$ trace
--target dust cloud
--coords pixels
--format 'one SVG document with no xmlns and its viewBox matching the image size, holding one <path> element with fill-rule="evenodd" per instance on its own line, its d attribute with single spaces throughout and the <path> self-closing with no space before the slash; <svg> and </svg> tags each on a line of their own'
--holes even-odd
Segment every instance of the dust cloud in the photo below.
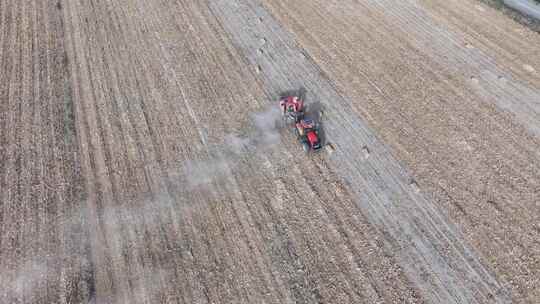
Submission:
<svg viewBox="0 0 540 304">
<path fill-rule="evenodd" d="M 36 256 L 28 256 L 9 269 L 0 269 L 0 283 L 4 294 L 13 299 L 26 299 L 33 303 L 43 288 L 73 288 L 73 293 L 86 293 L 90 304 L 128 303 L 133 292 L 140 298 L 149 301 L 157 301 L 167 292 L 154 286 L 164 286 L 156 283 L 169 277 L 175 277 L 172 269 L 154 268 L 150 264 L 140 265 L 100 265 L 100 267 L 120 267 L 128 269 L 130 280 L 131 290 L 125 290 L 127 285 L 115 286 L 114 294 L 100 294 L 97 299 L 91 277 L 96 273 L 90 256 L 80 248 L 91 248 L 95 251 L 100 251 L 112 261 L 122 261 L 126 254 L 135 256 L 152 254 L 163 256 L 163 253 L 155 253 L 156 248 L 149 248 L 144 240 L 149 238 L 160 239 L 162 230 L 167 225 L 172 225 L 175 210 L 189 213 L 191 206 L 185 202 L 174 201 L 168 194 L 164 193 L 153 197 L 122 200 L 121 204 L 113 202 L 103 202 L 97 216 L 104 238 L 100 239 L 90 236 L 89 230 L 97 231 L 94 222 L 87 220 L 90 216 L 84 200 L 71 212 L 62 216 L 58 229 L 66 240 L 67 248 L 58 248 L 46 257 Z M 222 150 L 210 148 L 207 158 L 188 160 L 184 162 L 177 183 L 186 193 L 210 189 L 209 185 L 218 181 L 227 181 L 234 170 L 238 169 L 237 163 L 239 158 L 250 153 L 260 154 L 280 142 L 281 115 L 278 108 L 269 107 L 250 116 L 251 132 L 243 136 L 232 133 L 225 135 Z M 85 287 L 77 286 L 58 286 L 70 282 L 85 281 Z M 39 242 L 37 237 L 27 242 Z M 75 290 L 86 287 L 86 291 Z"/>
<path fill-rule="evenodd" d="M 237 169 L 237 162 L 240 157 L 253 153 L 257 154 L 264 153 L 268 149 L 280 143 L 281 139 L 280 130 L 282 126 L 282 117 L 279 108 L 273 106 L 269 106 L 260 111 L 255 113 L 250 116 L 250 127 L 246 128 L 253 130 L 247 134 L 243 136 L 233 133 L 225 134 L 223 145 L 218 148 L 214 148 L 210 147 L 207 158 L 186 160 L 183 165 L 183 174 L 187 186 L 189 190 L 203 187 L 212 183 L 212 182 L 225 180 L 229 177 L 231 172 Z"/>
</svg>

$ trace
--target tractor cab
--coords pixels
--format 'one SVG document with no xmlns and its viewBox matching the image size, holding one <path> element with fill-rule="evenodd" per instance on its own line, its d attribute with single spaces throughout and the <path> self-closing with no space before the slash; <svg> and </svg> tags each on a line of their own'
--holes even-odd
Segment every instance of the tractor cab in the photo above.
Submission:
<svg viewBox="0 0 540 304">
<path fill-rule="evenodd" d="M 322 135 L 319 129 L 320 127 L 317 121 L 308 118 L 306 113 L 307 113 L 306 107 L 304 103 L 305 95 L 305 89 L 301 89 L 298 91 L 290 91 L 280 94 L 279 104 L 283 117 L 287 124 L 287 126 L 292 126 L 295 133 L 305 152 L 316 151 L 322 148 Z M 318 119 L 320 119 L 320 111 L 317 114 Z"/>
</svg>

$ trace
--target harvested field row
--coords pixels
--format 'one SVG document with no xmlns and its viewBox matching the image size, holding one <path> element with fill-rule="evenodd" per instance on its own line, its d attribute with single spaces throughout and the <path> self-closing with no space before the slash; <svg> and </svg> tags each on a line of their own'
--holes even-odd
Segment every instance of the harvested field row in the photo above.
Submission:
<svg viewBox="0 0 540 304">
<path fill-rule="evenodd" d="M 538 53 L 532 45 L 539 37 L 490 9 L 471 11 L 478 3 L 471 0 L 436 3 L 428 1 L 320 1 L 236 0 L 232 1 L 144 0 L 57 1 L 8 0 L 0 2 L 0 303 L 481 303 L 536 302 L 539 283 L 539 222 L 540 149 Z M 280 91 L 306 87 L 308 107 L 322 107 L 324 132 L 336 151 L 305 156 L 291 131 L 283 127 L 275 101 Z M 518 28 L 522 34 L 513 36 L 510 28 Z"/>
<path fill-rule="evenodd" d="M 0 303 L 83 302 L 92 288 L 91 260 L 84 221 L 69 216 L 73 211 L 81 208 L 84 193 L 79 162 L 78 145 L 73 108 L 72 86 L 64 40 L 65 30 L 61 11 L 40 1 L 1 1 L 0 11 L 0 190 Z"/>
</svg>

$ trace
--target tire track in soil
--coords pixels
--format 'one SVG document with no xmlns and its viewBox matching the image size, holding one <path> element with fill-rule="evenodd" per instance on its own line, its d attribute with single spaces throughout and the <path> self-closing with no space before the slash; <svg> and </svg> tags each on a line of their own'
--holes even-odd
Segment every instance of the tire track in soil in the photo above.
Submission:
<svg viewBox="0 0 540 304">
<path fill-rule="evenodd" d="M 384 302 L 388 302 L 392 300 L 392 296 L 396 297 L 401 297 L 402 300 L 406 298 L 420 298 L 416 290 L 413 286 L 404 284 L 403 274 L 401 269 L 388 266 L 392 264 L 391 256 L 388 252 L 384 252 L 383 246 L 377 245 L 373 246 L 374 242 L 369 239 L 373 238 L 377 239 L 377 234 L 369 226 L 366 222 L 360 222 L 357 216 L 350 218 L 349 214 L 354 214 L 355 207 L 348 193 L 333 172 L 329 171 L 328 164 L 323 160 L 322 164 L 318 164 L 312 167 L 304 168 L 303 171 L 315 171 L 308 176 L 324 176 L 326 180 L 322 183 L 328 183 L 332 185 L 335 192 L 333 194 L 319 191 L 317 185 L 311 181 L 307 181 L 307 186 L 315 193 L 320 205 L 318 211 L 322 214 L 326 216 L 328 220 L 334 219 L 332 225 L 335 231 L 334 234 L 341 236 L 344 242 L 343 246 L 348 250 L 347 255 L 356 268 L 350 271 L 362 271 L 362 269 L 370 269 L 364 272 L 380 299 L 384 297 Z M 357 235 L 365 235 L 366 241 L 361 242 Z M 380 261 L 372 262 L 368 260 L 380 258 Z M 387 286 L 392 284 L 398 285 L 390 289 Z M 329 203 L 330 202 L 344 201 L 340 204 Z M 390 294 L 397 291 L 401 294 Z M 378 254 L 372 254 L 375 250 Z M 388 270 L 381 267 L 389 267 Z M 363 232 L 367 230 L 372 233 Z"/>
<path fill-rule="evenodd" d="M 263 200 L 255 198 L 247 201 L 258 202 L 268 202 L 263 205 L 263 210 L 258 212 L 261 217 L 266 217 L 265 214 L 271 218 L 268 220 L 261 219 L 258 223 L 270 223 L 273 227 L 267 232 L 273 235 L 264 239 L 272 240 L 271 247 L 271 258 L 269 262 L 278 274 L 279 277 L 283 277 L 283 281 L 289 282 L 283 288 L 291 290 L 285 295 L 288 301 L 299 302 L 314 302 L 314 297 L 318 297 L 317 288 L 317 284 L 310 280 L 302 271 L 306 269 L 305 260 L 296 253 L 295 247 L 302 245 L 297 241 L 305 236 L 294 235 L 293 227 L 287 222 L 287 218 L 283 215 L 282 210 L 277 210 L 269 203 L 273 200 L 269 197 Z M 256 185 L 272 184 L 275 179 L 274 173 L 269 170 L 270 177 L 260 182 L 255 183 L 252 187 Z M 257 172 L 259 167 L 248 162 L 253 169 L 246 172 Z M 260 192 L 270 196 L 271 190 Z M 242 177 L 241 180 L 249 181 L 250 177 Z M 250 209 L 254 209 L 255 203 L 249 204 Z M 247 197 L 252 196 L 248 193 L 243 194 Z M 287 198 L 287 202 L 291 202 L 291 198 Z M 262 234 L 264 232 L 260 229 Z"/>
<path fill-rule="evenodd" d="M 42 160 L 44 160 L 42 172 L 54 172 L 54 162 L 45 160 L 55 160 L 52 151 L 54 144 L 48 144 L 47 141 L 54 138 L 54 128 L 52 122 L 54 121 L 49 101 L 52 100 L 52 89 L 50 56 L 47 51 L 52 48 L 49 38 L 53 31 L 49 31 L 50 25 L 49 13 L 43 5 L 37 10 L 41 13 L 41 19 L 43 23 L 40 27 L 43 31 L 43 35 L 37 35 L 42 42 L 38 44 L 39 52 L 39 66 L 41 83 L 38 88 L 40 93 L 39 102 L 42 106 L 38 112 L 41 119 L 42 116 L 44 121 L 42 127 L 44 136 L 40 136 L 42 140 L 43 154 Z M 53 184 L 54 180 L 54 176 L 46 176 L 40 172 L 39 176 L 43 176 L 39 180 L 42 185 L 44 199 L 41 206 L 43 206 L 44 212 L 43 218 L 49 220 L 51 227 L 45 228 L 45 235 L 43 239 L 50 239 L 47 245 L 48 249 L 53 252 L 58 248 L 58 244 L 62 238 L 54 219 L 62 218 L 58 216 L 60 208 L 56 208 L 55 194 L 49 185 Z M 45 281 L 47 293 L 47 299 L 58 299 L 62 297 L 62 293 L 59 286 L 56 285 L 54 281 L 58 277 L 54 270 L 54 263 L 47 261 L 45 265 L 47 274 Z M 61 279 L 58 285 L 63 283 Z"/>
<path fill-rule="evenodd" d="M 6 147 L 6 158 L 4 170 L 2 178 L 4 187 L 2 193 L 2 202 L 6 202 L 5 207 L 5 213 L 3 225 L 4 230 L 2 245 L 3 243 L 2 257 L 0 260 L 0 268 L 4 274 L 4 278 L 5 282 L 15 282 L 16 277 L 17 263 L 8 253 L 15 252 L 20 253 L 22 245 L 20 238 L 20 223 L 21 217 L 14 218 L 6 215 L 14 214 L 17 210 L 17 204 L 18 192 L 17 185 L 18 175 L 16 171 L 18 155 L 15 153 L 18 146 L 16 128 L 19 112 L 16 101 L 21 84 L 20 79 L 21 70 L 16 68 L 20 66 L 20 60 L 16 60 L 18 56 L 17 49 L 21 45 L 20 36 L 15 34 L 21 31 L 21 6 L 9 7 L 13 7 L 12 12 L 17 12 L 14 19 L 18 21 L 13 23 L 14 28 L 10 30 L 11 36 L 6 42 L 10 46 L 7 50 L 11 69 L 8 77 L 7 86 L 8 85 L 6 102 L 7 106 L 7 131 L 4 135 L 5 143 L 2 147 Z M 8 301 L 18 301 L 17 294 L 4 294 Z M 21 286 L 16 282 L 15 287 Z"/>
<path fill-rule="evenodd" d="M 1 20 L 0 24 L 2 29 L 0 39 L 1 42 L 0 47 L 1 51 L 0 62 L 0 100 L 5 101 L 0 103 L 0 189 L 8 189 L 7 178 L 7 169 L 9 150 L 8 128 L 10 121 L 9 107 L 10 85 L 12 67 L 9 65 L 13 63 L 8 57 L 11 44 L 9 40 L 13 25 L 12 18 L 12 5 L 7 1 L 1 4 L 0 16 Z M 0 207 L 0 248 L 7 248 L 9 238 L 7 229 L 8 217 L 10 213 L 8 207 L 9 203 L 3 203 Z M 7 202 L 7 191 L 4 190 L 0 196 L 3 202 Z M 0 261 L 0 269 L 5 269 L 5 262 L 7 259 L 2 258 Z M 0 252 L 0 258 L 4 255 Z"/>
<path fill-rule="evenodd" d="M 32 124 L 28 122 L 33 115 L 34 108 L 31 105 L 34 99 L 32 87 L 34 74 L 31 65 L 33 54 L 32 42 L 33 32 L 31 27 L 30 12 L 33 11 L 29 1 L 24 1 L 22 11 L 22 31 L 18 34 L 22 36 L 21 53 L 20 52 L 22 66 L 20 68 L 22 76 L 21 87 L 21 94 L 19 124 L 16 128 L 18 132 L 18 147 L 17 151 L 19 155 L 18 166 L 16 170 L 18 183 L 17 187 L 19 194 L 19 206 L 23 224 L 19 232 L 22 240 L 21 249 L 22 252 L 19 258 L 25 261 L 31 260 L 35 255 L 34 250 L 35 244 L 34 240 L 35 236 L 35 229 L 32 211 L 34 207 L 29 199 L 31 192 L 30 188 L 31 184 L 30 179 L 30 175 L 32 166 L 29 165 L 32 157 L 32 146 L 30 146 Z M 36 282 L 22 281 L 21 295 L 22 293 L 21 301 L 34 301 L 33 291 L 36 287 Z M 29 271 L 32 273 L 36 271 L 38 267 L 31 265 Z"/>
<path fill-rule="evenodd" d="M 310 188 L 305 175 L 312 176 L 308 174 L 309 170 L 301 169 L 297 166 L 293 166 L 290 170 L 298 178 L 290 179 L 284 175 L 285 183 L 294 187 L 298 196 L 294 201 L 299 201 L 303 197 L 308 198 L 307 202 L 312 206 L 308 208 L 303 208 L 299 207 L 295 208 L 293 212 L 297 215 L 298 219 L 304 218 L 311 219 L 304 224 L 299 224 L 298 227 L 310 227 L 309 222 L 313 222 L 321 226 L 332 226 L 327 221 L 316 217 L 320 214 L 312 214 L 317 207 L 318 200 L 316 199 L 315 192 Z M 370 302 L 375 302 L 380 301 L 379 296 L 373 287 L 370 282 L 366 282 L 366 278 L 363 273 L 358 274 L 355 276 L 350 276 L 344 277 L 339 275 L 341 272 L 334 270 L 322 272 L 334 273 L 334 276 L 340 277 L 348 288 L 344 293 L 348 295 L 349 300 L 339 300 L 342 302 L 356 302 L 363 298 Z M 308 243 L 307 247 L 311 249 L 310 255 L 314 255 L 319 259 L 323 256 L 329 258 L 330 262 L 329 264 L 333 266 L 335 258 L 330 252 L 335 250 L 338 255 L 342 248 L 338 248 L 336 244 L 328 245 L 329 239 L 324 237 L 325 233 L 320 233 L 321 239 L 314 239 L 313 235 L 320 235 L 317 233 L 311 233 L 307 232 L 304 237 L 304 241 Z M 353 289 L 349 285 L 349 280 L 352 281 L 360 280 L 361 283 Z M 320 260 L 310 267 L 322 267 L 314 265 L 325 265 L 325 260 Z M 313 248 L 318 244 L 324 244 L 324 248 Z M 329 295 L 324 298 L 331 299 L 336 299 L 335 296 Z M 322 277 L 318 279 L 324 281 L 334 278 L 327 278 Z M 291 159 L 294 157 L 289 154 L 287 158 Z M 323 231 L 325 229 L 316 227 Z M 307 187 L 310 191 L 305 191 Z M 319 252 L 325 252 L 323 255 Z M 299 215 L 302 211 L 302 216 Z"/>
<path fill-rule="evenodd" d="M 48 220 L 45 206 L 46 198 L 46 191 L 45 187 L 41 181 L 45 180 L 43 160 L 43 146 L 44 142 L 39 133 L 32 132 L 32 146 L 34 146 L 35 150 L 31 158 L 34 162 L 31 166 L 31 179 L 30 184 L 33 190 L 31 201 L 36 203 L 35 209 L 37 209 L 36 231 L 34 232 L 37 236 L 37 240 L 47 240 L 46 230 L 41 227 L 46 226 Z M 41 14 L 43 14 L 42 9 L 44 9 L 34 2 L 32 21 L 32 46 L 32 55 L 34 59 L 32 61 L 32 69 L 33 81 L 32 81 L 34 108 L 31 125 L 33 130 L 39 130 L 42 123 L 41 110 L 43 100 L 40 83 L 43 78 L 40 68 L 43 63 L 40 59 L 42 55 L 41 50 L 40 35 L 37 30 L 40 26 L 40 21 L 44 19 Z M 45 280 L 37 283 L 38 287 L 33 287 L 38 290 L 46 290 L 48 282 L 52 279 L 49 273 L 50 266 L 46 265 L 46 271 Z M 35 244 L 36 249 L 33 256 L 46 256 L 47 253 L 46 244 L 39 243 Z"/>
<path fill-rule="evenodd" d="M 0 302 L 21 303 L 54 301 L 66 296 L 58 272 L 69 270 L 69 265 L 61 263 L 58 256 L 66 254 L 71 258 L 77 254 L 68 250 L 59 242 L 65 238 L 59 228 L 63 223 L 61 210 L 69 206 L 74 197 L 71 188 L 64 187 L 66 176 L 72 177 L 76 185 L 77 167 L 75 158 L 76 146 L 63 142 L 64 120 L 64 85 L 66 78 L 62 65 L 53 65 L 54 71 L 49 70 L 49 58 L 57 58 L 63 54 L 62 40 L 63 30 L 56 12 L 50 14 L 35 1 L 19 1 L 15 2 L 3 2 L 1 8 L 2 23 L 9 21 L 8 32 L 2 31 L 2 72 L 8 63 L 7 74 L 2 73 L 2 80 L 7 82 L 7 90 L 1 110 L 2 124 L 2 165 L 8 164 L 0 170 L 3 194 L 0 220 L 1 232 L 0 269 L 3 288 Z M 4 147 L 10 150 L 4 155 Z M 10 18 L 5 18 L 9 10 Z M 4 242 L 6 236 L 10 243 Z M 12 15 L 17 10 L 18 16 Z M 53 27 L 52 32 L 47 29 Z M 45 176 L 46 169 L 49 174 Z"/>
<path fill-rule="evenodd" d="M 84 58 L 85 54 L 81 48 L 81 35 L 80 22 L 77 17 L 77 7 L 71 7 L 75 3 L 63 0 L 62 4 L 67 36 L 65 40 L 70 66 L 71 82 L 74 86 L 73 93 L 76 126 L 80 151 L 79 155 L 81 163 L 81 172 L 84 178 L 85 198 L 86 205 L 82 214 L 85 218 L 89 237 L 90 271 L 86 278 L 89 289 L 89 300 L 96 300 L 96 296 L 107 295 L 107 286 L 111 280 L 111 274 L 106 268 L 101 266 L 105 261 L 105 256 L 100 245 L 103 244 L 103 234 L 98 215 L 98 200 L 101 195 L 97 190 L 97 186 L 94 182 L 96 178 L 93 169 L 96 165 L 91 150 L 97 145 L 92 138 L 90 120 L 94 115 L 88 118 L 85 100 L 92 100 L 88 87 L 88 76 L 87 65 Z"/>
<path fill-rule="evenodd" d="M 274 286 L 279 286 L 283 291 L 285 288 L 282 283 L 273 272 L 267 255 L 264 253 L 269 252 L 264 243 L 262 227 L 260 222 L 254 212 L 261 214 L 252 206 L 254 202 L 248 200 L 240 185 L 244 184 L 244 179 L 239 179 L 238 174 L 231 172 L 233 179 L 231 182 L 232 189 L 227 190 L 225 193 L 234 193 L 231 199 L 231 203 L 237 205 L 233 210 L 236 217 L 242 219 L 241 227 L 245 236 L 248 245 L 252 252 L 252 259 L 256 260 L 257 267 L 259 268 L 258 272 L 264 276 L 264 287 L 265 291 L 261 291 L 259 295 L 265 295 L 265 300 L 271 303 L 278 299 L 282 299 L 279 302 L 283 303 L 283 299 L 284 295 Z M 241 217 L 238 213 L 245 213 Z"/>
<path fill-rule="evenodd" d="M 274 206 L 272 206 L 272 190 L 260 185 L 269 185 L 271 180 L 255 183 L 252 176 L 247 173 L 258 171 L 258 167 L 253 164 L 253 160 L 244 157 L 240 162 L 244 164 L 245 171 L 235 172 L 236 179 L 245 186 L 239 189 L 248 211 L 259 233 L 261 242 L 258 247 L 273 279 L 276 291 L 279 295 L 275 296 L 283 303 L 288 303 L 295 299 L 307 298 L 298 287 L 303 283 L 303 278 L 298 275 L 292 266 L 302 262 L 300 261 L 295 261 L 288 249 L 289 245 L 292 241 L 287 235 L 288 228 Z M 252 189 L 257 187 L 262 190 L 260 196 L 246 189 Z M 286 286 L 285 281 L 289 282 Z M 265 252 L 269 254 L 264 255 Z"/>
</svg>

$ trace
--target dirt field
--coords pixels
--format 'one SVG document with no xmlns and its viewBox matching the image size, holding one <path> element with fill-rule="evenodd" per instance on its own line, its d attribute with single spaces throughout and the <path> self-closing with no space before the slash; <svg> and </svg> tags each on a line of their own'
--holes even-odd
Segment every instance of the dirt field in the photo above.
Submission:
<svg viewBox="0 0 540 304">
<path fill-rule="evenodd" d="M 2 0 L 0 10 L 0 303 L 539 303 L 540 290 L 540 35 L 477 0 L 360 1 L 210 0 L 126 0 L 58 1 Z M 290 130 L 284 128 L 275 102 L 280 91 L 306 87 L 308 105 L 323 108 L 322 124 L 335 152 L 305 155 Z"/>
</svg>

